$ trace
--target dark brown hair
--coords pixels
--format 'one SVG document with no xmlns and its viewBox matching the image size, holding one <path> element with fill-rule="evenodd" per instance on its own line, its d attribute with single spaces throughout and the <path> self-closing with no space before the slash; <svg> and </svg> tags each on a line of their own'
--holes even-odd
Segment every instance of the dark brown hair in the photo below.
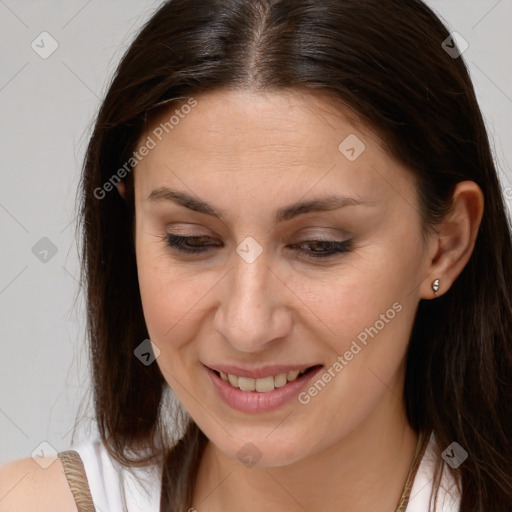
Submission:
<svg viewBox="0 0 512 512">
<path fill-rule="evenodd" d="M 504 512 L 512 509 L 512 261 L 511 230 L 486 130 L 463 57 L 451 57 L 441 45 L 451 35 L 437 16 L 419 0 L 172 0 L 164 3 L 144 26 L 120 62 L 97 117 L 86 155 L 81 186 L 81 226 L 83 230 L 82 276 L 87 290 L 88 333 L 92 359 L 95 409 L 100 435 L 111 455 L 128 467 L 158 461 L 163 464 L 161 511 L 183 512 L 189 508 L 198 464 L 208 439 L 187 414 L 179 435 L 171 439 L 172 424 L 164 416 L 167 386 L 156 363 L 146 366 L 134 356 L 135 347 L 149 337 L 143 315 L 137 277 L 134 238 L 133 172 L 124 173 L 128 196 L 126 203 L 115 189 L 107 192 L 104 186 L 131 157 L 144 131 L 159 114 L 191 97 L 221 88 L 249 88 L 262 91 L 294 89 L 324 94 L 348 108 L 379 135 L 391 154 L 416 176 L 425 230 L 434 228 L 449 210 L 454 186 L 462 180 L 474 180 L 484 193 L 485 209 L 473 254 L 452 287 L 441 298 L 420 301 L 408 351 L 404 398 L 409 422 L 418 433 L 433 430 L 440 451 L 456 440 L 470 455 L 453 474 L 462 487 L 461 509 L 465 512 Z M 137 450 L 138 457 L 128 457 L 127 449 Z"/>
</svg>

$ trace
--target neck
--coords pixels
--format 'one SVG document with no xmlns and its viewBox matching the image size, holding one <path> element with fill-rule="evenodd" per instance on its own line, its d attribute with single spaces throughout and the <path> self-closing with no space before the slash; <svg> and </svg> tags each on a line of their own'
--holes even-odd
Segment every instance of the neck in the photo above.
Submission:
<svg viewBox="0 0 512 512">
<path fill-rule="evenodd" d="M 263 502 L 267 512 L 299 512 L 321 510 L 325 512 L 335 511 L 356 512 L 375 510 L 394 512 L 400 499 L 415 453 L 418 437 L 408 423 L 402 403 L 391 390 L 367 419 L 336 444 L 287 466 L 275 467 L 248 467 L 228 457 L 210 442 L 207 445 L 200 464 L 193 496 L 192 506 L 199 512 L 232 511 L 259 512 Z"/>
</svg>

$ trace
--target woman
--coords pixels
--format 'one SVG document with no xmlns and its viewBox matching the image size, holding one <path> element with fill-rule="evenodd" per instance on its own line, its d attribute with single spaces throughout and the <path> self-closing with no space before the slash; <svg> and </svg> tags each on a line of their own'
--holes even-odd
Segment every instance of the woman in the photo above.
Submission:
<svg viewBox="0 0 512 512">
<path fill-rule="evenodd" d="M 86 284 L 96 412 L 100 437 L 63 453 L 46 471 L 29 471 L 27 485 L 52 487 L 52 492 L 26 492 L 10 509 L 43 510 L 45 498 L 54 510 L 231 511 L 375 510 L 503 512 L 512 509 L 512 348 L 512 259 L 511 232 L 486 132 L 468 73 L 455 41 L 437 17 L 419 0 L 282 0 L 175 0 L 165 3 L 148 22 L 124 56 L 100 110 L 86 156 L 82 183 L 83 275 Z M 4 468 L 5 487 L 14 486 L 27 468 L 22 460 Z"/>
</svg>

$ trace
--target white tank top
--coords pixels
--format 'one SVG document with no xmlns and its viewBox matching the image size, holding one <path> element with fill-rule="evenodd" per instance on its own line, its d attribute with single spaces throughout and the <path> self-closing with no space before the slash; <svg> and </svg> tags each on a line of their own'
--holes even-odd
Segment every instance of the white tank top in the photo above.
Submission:
<svg viewBox="0 0 512 512">
<path fill-rule="evenodd" d="M 161 468 L 155 466 L 148 469 L 134 468 L 129 470 L 110 457 L 99 439 L 94 439 L 82 443 L 70 449 L 77 451 L 82 460 L 94 504 L 98 511 L 107 512 L 159 512 L 161 485 Z M 434 497 L 432 493 L 435 464 L 434 445 L 434 435 L 432 434 L 412 485 L 409 501 L 406 512 L 429 512 L 434 509 Z M 441 483 L 435 507 L 435 512 L 459 512 L 460 502 L 460 494 L 446 466 L 442 472 Z"/>
<path fill-rule="evenodd" d="M 96 510 L 104 512 L 159 512 L 161 487 L 161 468 L 156 466 L 144 469 L 138 468 L 126 468 L 110 457 L 103 443 L 98 439 L 93 439 L 82 443 L 71 449 L 78 452 L 83 463 L 91 494 Z"/>
</svg>

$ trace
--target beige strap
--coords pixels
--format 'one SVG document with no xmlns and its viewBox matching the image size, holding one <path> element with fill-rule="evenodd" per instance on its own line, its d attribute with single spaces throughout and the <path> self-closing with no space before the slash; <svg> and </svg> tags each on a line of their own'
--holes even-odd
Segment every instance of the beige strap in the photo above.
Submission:
<svg viewBox="0 0 512 512">
<path fill-rule="evenodd" d="M 96 512 L 92 498 L 84 466 L 79 454 L 73 450 L 67 450 L 69 451 L 59 452 L 58 455 L 61 460 L 67 480 L 75 501 L 78 512 Z"/>
</svg>

